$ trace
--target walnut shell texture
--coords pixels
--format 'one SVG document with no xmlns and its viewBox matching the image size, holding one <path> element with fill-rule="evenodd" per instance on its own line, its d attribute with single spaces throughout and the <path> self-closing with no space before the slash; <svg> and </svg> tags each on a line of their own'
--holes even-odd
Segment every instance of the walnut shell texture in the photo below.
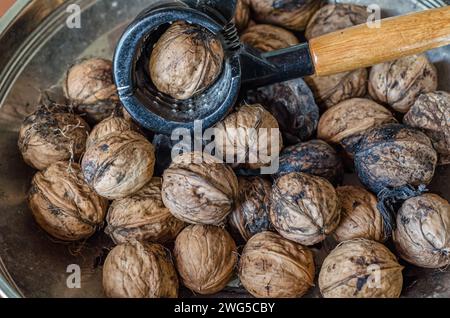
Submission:
<svg viewBox="0 0 450 318">
<path fill-rule="evenodd" d="M 234 22 L 238 30 L 238 31 L 242 31 L 246 29 L 248 26 L 250 22 L 250 5 L 249 0 L 237 0 L 235 16 L 234 17 Z"/>
<path fill-rule="evenodd" d="M 260 104 L 276 118 L 279 124 L 283 137 L 285 143 L 290 145 L 309 140 L 316 132 L 319 119 L 319 109 L 315 101 L 311 90 L 301 78 L 263 87 L 249 91 L 246 96 L 246 100 L 251 104 Z"/>
<path fill-rule="evenodd" d="M 109 135 L 115 133 L 119 133 L 129 131 L 135 131 L 137 130 L 136 126 L 130 119 L 126 119 L 123 117 L 112 115 L 102 121 L 93 128 L 87 140 L 86 149 L 93 145 L 100 140 Z"/>
<path fill-rule="evenodd" d="M 161 178 L 153 178 L 149 183 L 136 193 L 126 198 L 114 201 L 111 205 L 108 212 L 107 219 L 108 225 L 105 231 L 109 234 L 115 243 L 122 244 L 133 240 L 144 241 L 159 243 L 164 243 L 175 240 L 176 237 L 185 226 L 185 224 L 174 217 L 164 205 L 161 197 L 162 182 Z"/>
<path fill-rule="evenodd" d="M 271 158 L 278 155 L 283 146 L 283 142 L 278 123 L 274 116 L 260 105 L 257 104 L 253 105 L 245 105 L 241 107 L 235 112 L 231 114 L 215 126 L 215 141 L 216 149 L 219 157 L 234 159 L 234 163 L 241 163 L 242 165 L 251 169 L 258 169 L 262 167 L 270 165 Z M 278 141 L 278 147 L 273 146 L 275 141 Z M 262 152 L 266 152 L 264 156 L 260 156 Z"/>
<path fill-rule="evenodd" d="M 174 254 L 178 271 L 185 286 L 194 292 L 203 295 L 209 295 L 217 293 L 225 288 L 232 276 L 237 263 L 237 251 L 235 243 L 228 232 L 221 228 L 209 225 L 192 225 L 183 230 L 176 239 L 174 250 Z"/>
<path fill-rule="evenodd" d="M 106 213 L 108 202 L 96 194 L 85 182 L 79 165 L 74 163 L 64 162 L 59 162 L 52 165 L 45 170 L 37 173 L 34 177 L 32 181 L 28 199 L 29 206 L 36 221 L 47 233 L 56 238 L 65 241 L 76 241 L 88 238 L 95 233 L 96 229 L 103 223 Z"/>
<path fill-rule="evenodd" d="M 239 269 L 239 277 L 246 290 L 256 297 L 265 298 L 293 298 L 303 296 L 314 284 L 315 268 L 314 264 L 313 253 L 307 248 L 301 245 L 287 240 L 275 233 L 269 232 L 263 232 L 254 236 L 250 239 L 245 247 L 240 260 Z"/>
<path fill-rule="evenodd" d="M 391 111 L 371 100 L 358 98 L 354 98 L 343 102 L 330 109 L 323 114 L 319 122 L 318 131 L 318 137 L 328 142 L 335 144 L 341 144 L 346 139 L 345 146 L 350 149 L 357 143 L 364 133 L 372 128 L 380 126 L 384 124 L 393 123 L 398 123 Z"/>
<path fill-rule="evenodd" d="M 224 57 L 224 52 L 221 42 L 210 32 L 200 27 L 183 22 L 175 22 L 169 28 L 161 37 L 156 44 L 151 55 L 149 66 L 150 75 L 153 83 L 159 91 L 167 94 L 176 99 L 182 100 L 186 100 L 203 91 L 213 84 L 221 73 Z"/>
<path fill-rule="evenodd" d="M 270 214 L 272 223 L 276 229 L 283 237 L 307 246 L 314 245 L 321 242 L 336 229 L 340 221 L 341 211 L 339 200 L 335 189 L 327 180 L 323 178 L 302 173 L 291 173 L 281 177 L 275 181 L 272 194 L 272 202 L 270 210 Z"/>
<path fill-rule="evenodd" d="M 220 225 L 225 223 L 228 216 L 234 208 L 236 199 L 238 194 L 238 180 L 233 170 L 210 155 L 195 152 L 181 155 L 175 158 L 172 164 L 164 173 L 163 178 L 162 197 L 165 205 L 175 217 L 185 222 L 193 224 L 207 224 Z"/>
<path fill-rule="evenodd" d="M 369 79 L 369 93 L 376 101 L 390 105 L 394 109 L 399 112 L 403 113 L 407 113 L 416 100 L 421 94 L 431 92 L 437 90 L 438 84 L 438 80 L 437 69 L 428 59 L 426 55 L 409 56 L 395 61 L 377 65 L 372 68 Z"/>
<path fill-rule="evenodd" d="M 393 237 L 396 248 L 400 256 L 408 262 L 420 267 L 431 268 L 440 268 L 450 265 L 450 203 L 438 195 L 428 193 L 423 195 L 406 200 L 397 214 L 397 228 L 394 232 Z"/>
<path fill-rule="evenodd" d="M 64 85 L 65 96 L 75 104 L 77 112 L 81 114 L 86 114 L 89 122 L 99 122 L 112 114 L 119 101 L 117 90 L 113 79 L 112 64 L 110 60 L 99 58 L 93 58 L 89 59 L 85 59 L 71 67 L 67 73 Z"/>
<path fill-rule="evenodd" d="M 439 91 L 421 95 L 404 118 L 404 124 L 417 128 L 421 130 L 430 137 L 436 150 L 441 156 L 440 161 L 442 164 L 446 164 L 450 163 L 450 93 Z"/>
<path fill-rule="evenodd" d="M 82 163 L 82 167 L 85 178 L 89 185 L 100 195 L 111 200 L 120 199 L 128 196 L 138 191 L 153 178 L 155 160 L 154 147 L 144 136 L 132 131 L 115 133 L 110 134 L 99 140 L 86 150 Z"/>
<path fill-rule="evenodd" d="M 269 214 L 270 198 L 271 198 L 272 186 L 270 182 L 259 177 L 252 177 L 250 178 L 239 178 L 239 193 L 240 197 L 235 209 L 231 214 L 229 220 L 230 227 L 241 235 L 243 239 L 247 241 L 253 236 L 258 233 L 270 230 L 271 226 Z"/>
<path fill-rule="evenodd" d="M 106 259 L 103 269 L 103 285 L 106 296 L 112 298 L 176 298 L 178 294 L 179 283 L 176 271 L 172 261 L 170 253 L 162 246 L 157 244 L 143 243 L 136 241 L 117 246 L 110 252 Z"/>
<path fill-rule="evenodd" d="M 433 147 L 431 140 L 421 131 L 398 124 L 388 124 L 373 129 L 366 133 L 358 145 L 355 150 L 355 168 L 361 182 L 373 192 L 378 193 L 386 188 L 394 188 L 409 185 L 413 186 L 428 185 L 433 178 L 437 162 L 437 154 Z"/>
<path fill-rule="evenodd" d="M 274 177 L 276 178 L 294 172 L 301 172 L 325 178 L 333 184 L 336 185 L 342 182 L 344 174 L 344 169 L 342 161 L 335 150 L 327 143 L 321 140 L 313 140 L 285 148 L 281 153 L 280 157 L 278 173 Z"/>
<path fill-rule="evenodd" d="M 382 244 L 372 241 L 360 239 L 356 239 L 342 243 L 334 250 L 329 255 L 324 262 L 319 277 L 319 285 L 322 295 L 326 298 L 398 298 L 401 293 L 403 284 L 402 267 L 397 261 L 396 257 Z"/>
<path fill-rule="evenodd" d="M 360 187 L 350 186 L 338 187 L 337 192 L 342 208 L 341 217 L 341 222 L 333 234 L 334 238 L 339 242 L 343 242 L 349 240 L 361 238 L 380 242 L 384 242 L 386 238 L 384 230 L 384 223 L 383 218 L 377 207 L 377 198 L 371 193 Z"/>
<path fill-rule="evenodd" d="M 19 149 L 25 162 L 32 167 L 38 170 L 42 170 L 57 162 L 70 160 L 77 161 L 85 151 L 87 137 L 90 130 L 89 126 L 81 117 L 70 112 L 69 107 L 53 105 L 49 107 L 43 106 L 25 119 L 20 129 L 18 144 Z"/>
<path fill-rule="evenodd" d="M 297 31 L 301 31 L 305 29 L 310 19 L 322 5 L 324 1 L 318 0 L 250 0 L 251 7 L 253 12 L 253 16 L 259 23 L 267 23 L 276 25 Z"/>
<path fill-rule="evenodd" d="M 296 36 L 291 32 L 280 27 L 264 24 L 257 24 L 246 29 L 241 36 L 241 42 L 246 44 L 263 52 L 268 52 L 281 49 L 290 47 L 296 45 L 300 43 Z"/>
</svg>

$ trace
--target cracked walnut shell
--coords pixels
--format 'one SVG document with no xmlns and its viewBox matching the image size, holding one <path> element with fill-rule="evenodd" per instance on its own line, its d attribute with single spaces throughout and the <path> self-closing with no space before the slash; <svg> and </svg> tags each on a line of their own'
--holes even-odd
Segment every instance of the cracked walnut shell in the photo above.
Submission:
<svg viewBox="0 0 450 318">
<path fill-rule="evenodd" d="M 194 292 L 203 295 L 209 295 L 217 293 L 224 289 L 232 277 L 237 261 L 237 251 L 235 243 L 227 231 L 219 227 L 208 225 L 192 225 L 183 230 L 176 239 L 174 250 L 176 265 L 182 281 L 185 286 Z"/>
<path fill-rule="evenodd" d="M 239 277 L 246 290 L 256 297 L 265 298 L 291 298 L 303 296 L 314 284 L 315 268 L 314 264 L 313 253 L 307 248 L 299 244 L 286 240 L 278 234 L 270 232 L 263 232 L 252 237 L 248 242 L 244 249 L 240 259 L 239 270 Z"/>
<path fill-rule="evenodd" d="M 45 170 L 37 173 L 33 178 L 28 199 L 29 206 L 36 221 L 45 231 L 55 238 L 66 241 L 76 241 L 87 238 L 94 234 L 96 230 L 103 223 L 107 208 L 108 202 L 96 194 L 85 182 L 79 165 L 74 163 L 64 162 L 59 162 L 52 165 Z"/>
<path fill-rule="evenodd" d="M 117 246 L 110 252 L 106 259 L 103 269 L 103 286 L 106 296 L 112 298 L 177 298 L 179 285 L 177 274 L 173 265 L 170 253 L 162 246 L 157 244 L 143 243 L 136 241 Z"/>
</svg>

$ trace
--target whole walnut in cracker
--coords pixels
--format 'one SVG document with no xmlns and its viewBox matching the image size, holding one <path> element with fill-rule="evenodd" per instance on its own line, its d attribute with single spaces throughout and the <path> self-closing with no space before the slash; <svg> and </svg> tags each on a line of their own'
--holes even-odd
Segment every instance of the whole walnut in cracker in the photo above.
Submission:
<svg viewBox="0 0 450 318">
<path fill-rule="evenodd" d="M 301 31 L 305 29 L 309 21 L 318 9 L 322 6 L 323 0 L 250 0 L 252 10 L 254 19 L 261 23 L 268 23 L 297 31 Z"/>
<path fill-rule="evenodd" d="M 117 246 L 110 252 L 106 259 L 103 269 L 103 285 L 106 296 L 113 298 L 177 298 L 179 285 L 177 274 L 173 265 L 170 253 L 162 246 L 158 244 L 143 243 L 136 241 Z"/>
<path fill-rule="evenodd" d="M 85 115 L 90 123 L 96 123 L 110 116 L 119 103 L 119 99 L 113 77 L 112 67 L 112 61 L 100 58 L 92 58 L 83 60 L 74 65 L 68 70 L 63 88 L 66 96 L 75 106 L 77 113 Z"/>
<path fill-rule="evenodd" d="M 218 160 L 218 159 L 204 153 L 193 152 L 181 155 L 175 158 L 169 168 L 165 171 L 163 176 L 162 197 L 165 205 L 175 217 L 185 222 L 195 224 L 206 224 L 221 225 L 225 223 L 226 219 L 234 208 L 238 192 L 238 181 L 236 176 L 232 169 Z"/>
<path fill-rule="evenodd" d="M 356 239 L 342 243 L 334 250 L 329 255 L 325 260 L 322 266 L 319 277 L 319 285 L 322 295 L 326 298 L 399 298 L 403 287 L 403 279 L 402 272 L 403 268 L 398 262 L 395 256 L 383 245 L 377 242 L 360 239 Z"/>
<path fill-rule="evenodd" d="M 426 55 L 413 55 L 398 60 L 377 65 L 373 67 L 370 73 L 369 84 L 369 93 L 376 101 L 387 104 L 397 111 L 406 114 L 421 94 L 435 91 L 438 86 L 438 77 L 436 68 L 428 59 Z"/>
<path fill-rule="evenodd" d="M 270 221 L 269 213 L 270 199 L 272 190 L 272 186 L 270 182 L 259 177 L 242 178 L 242 176 L 239 180 L 239 198 L 237 202 L 236 207 L 230 216 L 229 221 L 230 226 L 235 232 L 239 233 L 242 238 L 247 241 L 253 236 L 258 233 L 266 231 L 272 228 Z"/>
<path fill-rule="evenodd" d="M 82 161 L 82 167 L 85 178 L 89 185 L 99 194 L 104 197 L 112 200 L 124 198 L 135 193 L 151 180 L 154 170 L 155 158 L 154 147 L 145 137 L 131 130 L 129 131 L 111 133 L 98 140 L 87 149 Z"/>
<path fill-rule="evenodd" d="M 298 244 L 285 239 L 278 234 L 270 232 L 262 232 L 252 237 L 245 246 L 240 259 L 239 270 L 239 277 L 246 290 L 256 297 L 267 298 L 291 298 L 303 296 L 314 284 L 315 268 L 314 263 L 313 254 L 309 249 Z"/>
<path fill-rule="evenodd" d="M 192 225 L 183 230 L 176 239 L 174 250 L 174 255 L 177 269 L 180 275 L 183 284 L 188 288 L 194 292 L 203 295 L 209 295 L 217 293 L 224 289 L 232 277 L 237 261 L 237 249 L 235 243 L 227 231 L 219 227 L 208 225 Z"/>
<path fill-rule="evenodd" d="M 162 190 L 162 182 L 161 178 L 154 178 L 136 193 L 125 198 L 113 201 L 108 211 L 107 220 L 108 225 L 105 232 L 110 235 L 113 240 L 116 244 L 122 244 L 134 240 L 161 243 L 173 241 L 179 233 L 185 226 L 183 222 L 176 219 L 164 205 L 162 201 L 161 188 Z"/>
<path fill-rule="evenodd" d="M 428 193 L 417 197 L 410 198 L 404 202 L 397 215 L 397 227 L 393 234 L 394 243 L 398 252 L 401 257 L 410 263 L 420 267 L 431 268 L 439 268 L 448 266 L 450 263 L 450 205 L 448 201 L 437 195 Z"/>
<path fill-rule="evenodd" d="M 409 126 L 422 130 L 432 141 L 434 147 L 440 156 L 440 164 L 450 164 L 450 93 L 439 91 L 421 95 L 416 101 L 404 118 L 404 123 Z"/>
<path fill-rule="evenodd" d="M 108 204 L 106 200 L 97 195 L 88 185 L 84 180 L 79 164 L 64 162 L 59 162 L 53 164 L 43 171 L 36 173 L 32 181 L 28 199 L 29 206 L 36 221 L 45 231 L 55 238 L 66 241 L 76 241 L 88 238 L 101 226 L 104 220 Z"/>
<path fill-rule="evenodd" d="M 163 34 L 155 45 L 152 52 L 149 65 L 149 72 L 153 83 L 160 92 L 167 94 L 176 99 L 182 100 L 186 100 L 204 91 L 214 83 L 221 73 L 224 59 L 224 51 L 220 40 L 207 30 L 201 27 L 183 22 L 179 21 L 172 24 L 167 31 Z"/>
<path fill-rule="evenodd" d="M 380 242 L 384 242 L 387 238 L 384 229 L 384 221 L 382 216 L 377 207 L 378 202 L 376 196 L 361 187 L 349 186 L 338 187 L 336 191 L 342 207 L 341 216 L 341 220 L 339 225 L 333 234 L 334 238 L 339 242 L 345 241 L 358 238 L 371 240 Z"/>
<path fill-rule="evenodd" d="M 242 34 L 240 38 L 242 43 L 244 43 L 263 52 L 268 52 L 281 49 L 290 47 L 296 45 L 300 43 L 296 36 L 291 32 L 284 29 L 280 27 L 275 26 L 266 24 L 258 24 L 250 27 L 245 30 Z"/>
<path fill-rule="evenodd" d="M 291 173 L 281 177 L 274 182 L 270 212 L 271 221 L 275 228 L 283 237 L 307 246 L 314 245 L 321 242 L 336 229 L 339 224 L 341 215 L 341 209 L 339 200 L 335 189 L 327 180 L 323 178 L 302 173 Z"/>
<path fill-rule="evenodd" d="M 39 170 L 42 170 L 57 162 L 70 160 L 77 161 L 85 151 L 87 138 L 90 130 L 89 126 L 80 116 L 76 115 L 67 106 L 52 104 L 39 107 L 37 111 L 32 114 L 25 119 L 20 129 L 19 135 L 18 146 L 24 160 L 27 164 Z"/>
</svg>

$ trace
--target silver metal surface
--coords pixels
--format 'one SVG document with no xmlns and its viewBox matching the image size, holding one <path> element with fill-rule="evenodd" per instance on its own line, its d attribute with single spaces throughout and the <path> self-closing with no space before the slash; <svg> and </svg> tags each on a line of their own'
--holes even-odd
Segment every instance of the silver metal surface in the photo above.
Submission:
<svg viewBox="0 0 450 318">
<path fill-rule="evenodd" d="M 17 148 L 17 132 L 23 118 L 35 108 L 40 91 L 60 82 L 66 70 L 75 60 L 88 56 L 112 57 L 115 45 L 123 29 L 137 14 L 155 0 L 81 0 L 75 1 L 48 0 L 30 2 L 6 30 L 0 30 L 0 129 L 0 297 L 102 297 L 101 276 L 101 264 L 111 245 L 110 241 L 102 232 L 86 242 L 74 244 L 65 244 L 51 240 L 35 223 L 26 205 L 26 195 L 34 171 L 23 163 Z M 405 271 L 405 297 L 450 297 L 450 275 L 447 271 L 427 270 L 408 266 Z M 440 0 L 377 0 L 338 1 L 365 4 L 378 3 L 383 9 L 383 15 L 388 16 L 420 10 L 426 7 L 444 5 Z M 430 57 L 439 69 L 440 89 L 450 91 L 450 46 L 430 52 Z M 431 190 L 450 200 L 449 182 L 450 178 L 450 167 L 439 167 Z M 65 22 L 70 15 L 65 9 L 72 3 L 80 4 L 82 10 L 81 29 L 70 29 Z M 68 289 L 66 282 L 68 278 L 67 267 L 75 263 L 81 267 L 81 289 Z M 240 296 L 248 297 L 240 288 L 229 288 L 220 297 Z M 322 249 L 316 251 L 318 266 L 329 247 L 326 242 Z M 347 176 L 347 183 L 356 183 L 355 176 Z M 317 287 L 309 296 L 319 297 Z M 185 296 L 193 296 L 186 291 Z"/>
</svg>

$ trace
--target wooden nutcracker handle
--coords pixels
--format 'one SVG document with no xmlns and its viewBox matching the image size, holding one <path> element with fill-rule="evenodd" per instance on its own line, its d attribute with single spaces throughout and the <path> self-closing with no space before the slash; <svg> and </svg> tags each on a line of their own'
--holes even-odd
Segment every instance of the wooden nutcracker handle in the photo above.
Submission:
<svg viewBox="0 0 450 318">
<path fill-rule="evenodd" d="M 366 24 L 335 32 L 315 38 L 310 41 L 310 51 L 317 75 L 322 76 L 335 74 L 398 59 L 405 56 L 422 53 L 428 50 L 444 46 L 450 44 L 450 6 L 381 20 L 380 28 L 371 28 Z"/>
</svg>

